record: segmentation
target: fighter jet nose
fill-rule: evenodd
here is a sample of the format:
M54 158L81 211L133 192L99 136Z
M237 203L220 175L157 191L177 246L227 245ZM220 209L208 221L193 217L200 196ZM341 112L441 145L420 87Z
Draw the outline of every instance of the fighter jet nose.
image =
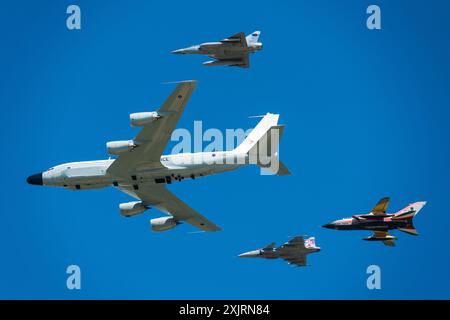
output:
M28 183L32 185L43 185L43 182L42 173L40 173L32 175L27 178L27 183Z
M185 54L184 49L179 49L171 51L172 54L184 54L184 52Z
M325 228L332 229L334 228L334 224L330 223L326 224L321 227Z
M260 252L259 250L253 250L255 251L251 251L243 253L239 255L238 256L238 257L245 258L254 257L258 257Z

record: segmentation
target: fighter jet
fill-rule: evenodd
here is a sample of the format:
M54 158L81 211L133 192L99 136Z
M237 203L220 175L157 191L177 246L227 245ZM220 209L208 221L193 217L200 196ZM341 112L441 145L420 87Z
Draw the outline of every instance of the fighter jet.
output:
M413 224L413 217L425 206L426 202L424 201L412 203L395 213L386 213L390 198L386 197L381 199L371 211L369 214L354 215L350 218L346 218L332 222L323 226L325 228L340 230L368 230L373 231L373 235L362 240L371 241L381 241L387 246L395 246L394 240L397 240L398 238L389 234L389 230L396 229L412 235L419 235Z
M247 36L242 32L236 34L230 37L224 39L218 42L209 42L198 45L194 45L190 47L172 51L173 54L198 54L217 59L202 63L206 66L236 66L244 68L248 68L250 66L249 59L249 54L262 50L262 43L258 41L260 35L260 31L256 31Z
M150 223L153 231L165 231L173 228L184 221L204 231L218 231L220 228L184 203L167 189L166 185L189 178L193 179L237 169L248 164L255 164L272 173L280 175L290 174L288 170L278 159L278 143L284 128L283 124L278 126L278 114L267 113L241 144L231 151L188 153L161 155L196 85L196 81L185 81L178 84L176 88L158 111L134 113L130 115L131 126L143 128L133 140L113 141L106 144L107 153L118 157L113 159L60 164L45 171L28 177L27 182L34 185L59 186L71 190L94 189L113 186L138 200L119 205L121 215L128 217L134 216L154 207L167 214L168 216L152 219ZM260 152L261 148L268 153Z
M317 252L321 250L321 247L316 247L315 242L315 238L311 237L305 240L302 236L296 236L281 246L277 248L275 247L275 243L272 243L263 248L255 250L240 254L239 257L246 258L256 258L275 259L280 258L286 260L289 264L299 266L307 266L306 257L308 254Z

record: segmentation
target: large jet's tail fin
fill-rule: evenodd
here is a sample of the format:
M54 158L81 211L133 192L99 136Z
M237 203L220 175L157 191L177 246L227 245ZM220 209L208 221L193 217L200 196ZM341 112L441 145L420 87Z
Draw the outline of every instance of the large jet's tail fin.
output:
M271 174L286 175L290 174L289 170L286 167L278 158L279 152L279 142L284 130L284 125L278 125L279 114L275 114L267 113L254 129L250 133L242 143L238 147L233 150L233 153L240 155L248 154L248 162L251 164L256 164L262 168L264 172Z
M249 152L258 142L269 130L272 126L277 126L279 115L275 114L268 113L263 116L261 121L257 125L237 148L234 149L234 152L244 154Z
M261 32L259 31L255 31L253 32L247 36L246 37L247 45L250 45L254 43L258 42L259 37Z
M411 204L394 214L393 218L391 219L398 220L405 220L408 222L407 226L397 229L399 230L412 235L418 235L418 230L414 227L413 223L413 219L415 215L417 215L420 210L424 207L426 203L425 201L420 201L422 202L416 202Z

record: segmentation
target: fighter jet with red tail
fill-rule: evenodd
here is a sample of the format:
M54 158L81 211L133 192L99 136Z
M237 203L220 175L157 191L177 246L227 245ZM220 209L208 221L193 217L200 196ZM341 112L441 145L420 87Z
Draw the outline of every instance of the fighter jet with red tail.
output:
M394 240L397 240L397 237L390 235L389 230L397 229L412 235L419 235L413 224L413 219L418 212L424 207L426 203L425 201L415 202L410 204L396 213L386 213L390 198L386 197L379 201L373 209L368 214L354 215L350 218L346 218L334 221L323 226L325 228L340 230L368 230L373 231L373 235L362 240L371 241L381 241L388 246L395 246Z

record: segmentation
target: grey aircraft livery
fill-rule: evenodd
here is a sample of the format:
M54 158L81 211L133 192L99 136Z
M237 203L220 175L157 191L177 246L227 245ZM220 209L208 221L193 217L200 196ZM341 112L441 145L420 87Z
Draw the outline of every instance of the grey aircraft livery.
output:
M172 51L173 54L198 54L207 56L216 59L202 63L206 66L236 66L244 68L248 68L250 65L249 58L249 54L262 50L262 43L258 41L260 35L260 31L255 31L246 37L243 31L230 37L217 42L208 42L182 49Z
M401 210L395 213L386 213L390 198L386 197L381 199L371 211L369 214L354 215L350 218L346 218L334 221L323 226L325 228L340 230L368 230L373 231L373 235L362 240L371 241L381 241L388 246L395 246L394 240L397 240L397 237L390 235L388 230L397 229L412 235L419 235L413 224L413 219L425 205L425 201L416 202L410 204Z
M243 253L238 256L244 258L256 258L275 259L280 258L286 260L290 264L298 266L307 266L307 260L306 258L308 254L317 252L321 250L320 247L315 246L315 238L311 237L305 240L302 236L296 236L281 246L277 248L274 243L272 243L263 248Z
M279 114L267 113L239 146L230 151L183 153L167 155L162 154L181 115L196 85L196 81L184 81L179 83L175 89L158 111L134 113L130 115L131 126L143 128L133 140L107 142L106 146L109 154L119 156L115 159L67 163L55 166L45 171L28 177L27 182L34 185L58 186L73 190L93 189L114 186L137 200L137 201L119 204L120 212L125 217L135 216L154 206L168 216L149 220L153 231L165 231L173 228L184 221L205 231L219 231L219 227L195 211L168 190L166 185L176 181L180 182L187 178L193 179L236 169L248 164L255 164L274 174L283 175L289 174L288 170L278 159L278 144L285 125L278 125ZM270 152L263 162L259 158L261 148Z

